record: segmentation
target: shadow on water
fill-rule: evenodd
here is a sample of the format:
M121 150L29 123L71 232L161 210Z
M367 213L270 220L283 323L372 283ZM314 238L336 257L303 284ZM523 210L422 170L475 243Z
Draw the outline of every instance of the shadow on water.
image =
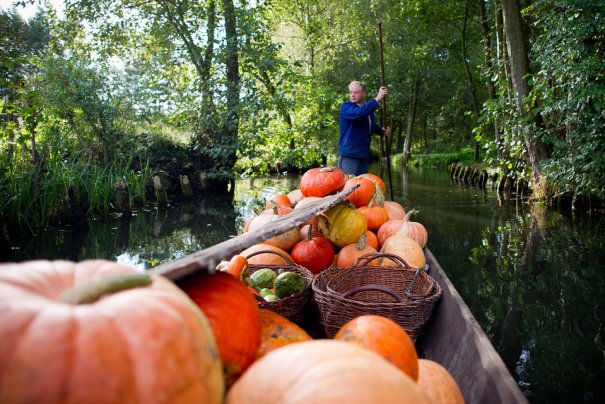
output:
M605 220L600 216L576 215L546 209L515 198L504 198L489 189L485 191L452 182L446 170L426 169L401 170L393 169L394 195L407 209L414 208L420 210L416 220L422 222L429 232L429 246L532 403L605 402ZM12 236L13 244L18 247L2 258L7 261L68 258L76 260L103 258L122 262L142 270L215 244L237 234L254 211L262 209L266 199L278 192L286 192L298 187L299 177L279 177L237 180L233 199L217 195L209 195L203 200L175 205L163 210L152 208L138 211L131 219L118 217L92 221L89 233L78 233L63 229L51 230L35 236ZM378 166L371 169L379 175Z

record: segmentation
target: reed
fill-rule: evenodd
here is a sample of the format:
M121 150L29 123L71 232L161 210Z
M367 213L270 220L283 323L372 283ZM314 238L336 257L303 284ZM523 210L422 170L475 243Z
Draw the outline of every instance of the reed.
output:
M150 184L153 172L147 159L143 168L135 171L131 166L132 158L125 164L115 161L107 166L89 165L80 153L75 153L70 160L51 153L40 167L35 167L26 161L5 170L0 177L0 205L7 224L14 227L34 232L50 225L59 224L69 219L69 213L65 200L66 191L73 186L81 205L88 215L108 216L114 209L113 202L115 197L114 184L119 180L127 180L133 205L138 206L147 203L147 188Z

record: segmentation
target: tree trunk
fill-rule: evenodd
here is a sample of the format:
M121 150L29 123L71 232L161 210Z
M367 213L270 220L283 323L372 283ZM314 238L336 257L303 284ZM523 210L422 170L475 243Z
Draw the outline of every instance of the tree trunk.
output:
M236 154L238 146L239 101L239 74L238 45L236 13L233 0L223 0L223 6L225 21L226 55L226 73L227 81L226 85L227 93L227 118L221 143L228 151L225 157L225 168L232 172L236 159ZM229 181L232 182L232 177ZM233 186L230 190L233 191Z
M210 70L214 56L214 45L216 25L216 5L214 0L208 0L208 19L206 33L207 43L203 58L201 62L201 68L199 72L202 84L202 111L210 111L213 103L213 95L210 84Z
M410 101L408 118L407 125L406 135L404 143L403 156L403 161L404 165L408 163L411 158L411 149L412 137L416 112L416 107L419 88L419 79L415 78L412 84L412 91L410 97Z
M473 117L477 118L479 114L480 108L475 86L470 67L468 62L466 40L466 36L469 10L470 0L467 0L465 7L465 10L463 24L461 39L461 48L463 63L469 86L472 98ZM475 139L474 144L474 161L477 162L479 158L479 144Z
M272 96L275 100L278 96L277 91L274 84L272 82L270 77L267 72L263 69L259 67L260 75L256 75L257 79L262 82L266 89L268 94ZM292 129L292 121L291 116L288 110L278 103L277 103L276 107L284 122L288 128Z
M496 90L493 81L491 80L493 65L493 54L491 42L491 36L490 29L487 18L485 0L478 0L480 19L483 34L484 56L484 66L483 66L486 76L486 85L488 93L488 99L492 101L496 100ZM493 127L494 139L498 144L500 135L499 122L497 118L494 118Z
M402 150L403 150L403 116L400 116L398 120L398 134L397 147L397 151Z
M527 80L527 76L531 73L529 66L529 51L528 44L522 19L518 0L501 0L508 53L511 67L511 76L517 107L520 114L524 116L528 114L525 103L526 98L530 92L530 86ZM549 152L546 144L542 141L538 139L534 139L530 133L524 133L524 139L532 168L535 184L540 184L542 181L542 161L549 157Z

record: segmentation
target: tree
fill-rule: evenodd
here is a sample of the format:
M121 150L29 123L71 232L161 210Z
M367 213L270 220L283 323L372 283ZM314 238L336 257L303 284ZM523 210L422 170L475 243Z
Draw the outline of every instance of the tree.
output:
M226 70L226 76L220 79L220 70L216 65L215 52L217 21L217 8L215 0L208 0L204 2L181 0L172 1L164 0L147 1L103 0L95 3L82 0L69 0L66 5L66 14L75 21L87 21L91 26L97 42L97 49L107 56L116 55L127 57L133 48L147 50L142 56L163 61L159 69L175 64L191 64L197 75L197 93L201 99L201 104L188 102L189 112L198 114L192 122L197 131L196 142L192 148L198 155L197 161L200 170L210 171L210 176L219 188L223 188L232 177L237 147L239 89L237 25L236 10L232 1L225 0L221 3L225 21L225 42L217 41L225 46L225 59L221 61ZM166 88L167 97L179 97ZM225 98L215 96L223 91L227 92ZM163 73L170 74L174 70L166 69ZM170 81L173 77L166 77L163 81Z
M506 41L511 71L511 80L513 85L518 112L523 116L529 116L530 112L526 100L530 93L530 85L528 81L528 77L531 73L529 62L529 55L528 40L521 15L519 0L501 0ZM533 134L525 132L523 136L533 173L534 183L537 185L546 186L542 182L543 178L542 173L543 169L542 164L549 156L549 151L545 142L538 138Z

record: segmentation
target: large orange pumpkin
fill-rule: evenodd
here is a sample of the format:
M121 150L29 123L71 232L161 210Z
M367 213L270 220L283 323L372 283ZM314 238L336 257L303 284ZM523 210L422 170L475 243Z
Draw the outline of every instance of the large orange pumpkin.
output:
M389 220L402 220L405 215L406 214L405 209L402 205L396 202L392 201L385 201L383 206L384 208L387 212L389 216Z
M396 255L400 257L413 268L423 268L426 264L426 259L423 248L414 240L406 236L399 234L397 234L387 239L380 251L383 253ZM391 266L398 266L399 264L387 258L383 258L382 265Z
M418 356L414 344L404 329L396 323L388 318L376 315L364 315L355 318L341 327L334 339L353 343L370 350L381 356L390 362L406 374L416 381L418 378Z
M254 245L239 253L239 255L246 257L249 265L285 265L289 264L287 260L281 257L280 255L269 252L263 253L249 257L254 253L267 250L278 253L284 256L292 262L292 258L289 253L277 247L268 244L260 243L255 245Z
M362 235L364 235L367 229L367 221L364 215L360 213L349 203L342 203L335 206L322 214L319 218L319 226L320 230L325 237L337 246L341 248L349 244L356 243Z
M396 234L400 230L404 220L389 220L382 225L379 229L377 233L378 242L381 246L384 245L385 241L389 238Z
M384 182L379 176L369 173L364 173L366 174L361 174L360 177L368 178L369 179L373 181L381 190L383 194L386 194L386 186Z
M152 276L148 286L119 290L119 286L134 286L146 284L145 275L135 273L130 269L110 261L85 261L77 263L64 261L32 261L27 263L0 265L0 402L62 403L163 402L195 403L204 402L221 403L224 389L221 365L211 328L205 316L175 285L161 276Z
M356 177L348 179L344 186L343 190L349 189L356 185L360 186L345 198L345 199L350 201L357 207L365 206L368 205L376 193L378 186L371 180L367 178L361 177Z
M324 197L325 196L337 192L342 188L346 181L347 176L341 169L333 167L326 167L311 169L304 173L301 179L300 185L300 189L304 196Z
M358 210L361 213L366 217L368 229L374 231L379 229L382 225L388 221L389 217L387 211L383 208L377 205L375 205L370 207L366 206L359 207Z
M455 380L445 368L439 364L433 361L424 359L419 359L419 375L417 384L433 402L447 404L464 404L464 398Z
M296 263L316 274L324 270L330 266L334 257L334 248L331 242L323 236L312 236L313 227L309 225L306 238L300 241L292 248L291 255L295 263Z
M352 267L359 257L368 254L372 253L376 253L376 249L366 243L366 235L362 235L357 243L350 244L342 248L339 253L337 262L336 266L339 268L347 268ZM378 259L374 259L365 265L378 265L379 263Z
M284 317L272 311L260 308L259 312L261 332L261 341L257 355L258 359L269 352L286 345L293 343L311 340L313 339L301 328Z
M250 293L245 285L228 274L221 272L213 274L207 274L191 277L183 289L193 301L204 313L210 322L220 355L227 385L229 385L241 375L254 361L260 344L260 326L257 301Z
M417 222L409 221L412 214L418 213L419 212L413 209L406 214L403 220L402 226L400 230L400 234L407 236L417 241L423 248L426 246L428 239L428 233L425 227L421 223Z
M256 361L242 377L231 388L226 399L226 404L245 403L253 404L280 403L343 403L422 404L431 402L411 378L375 353L350 343L332 340L314 340L287 345L268 354Z

